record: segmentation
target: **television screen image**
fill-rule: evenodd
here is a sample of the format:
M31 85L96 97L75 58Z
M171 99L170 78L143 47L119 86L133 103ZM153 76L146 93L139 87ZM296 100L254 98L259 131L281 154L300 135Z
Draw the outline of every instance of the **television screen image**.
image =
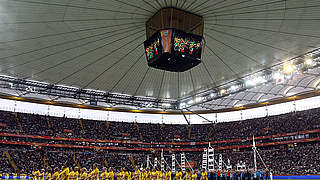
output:
M180 30L174 29L163 29L156 32L149 38L144 42L145 49L147 60L148 65L155 68L169 71L178 72L183 72L192 68L196 66L201 63L201 59L204 45L202 36L197 35L185 32Z

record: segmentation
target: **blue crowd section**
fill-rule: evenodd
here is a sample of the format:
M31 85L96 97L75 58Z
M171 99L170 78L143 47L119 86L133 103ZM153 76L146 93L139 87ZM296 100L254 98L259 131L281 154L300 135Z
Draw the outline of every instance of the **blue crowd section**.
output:
M28 179L32 179L32 177L26 176L17 176L11 175L7 176L4 175L0 176L0 179L22 179L20 180Z
M291 175L289 176L273 176L273 179L303 179L307 180L308 179L318 179L320 180L320 175Z

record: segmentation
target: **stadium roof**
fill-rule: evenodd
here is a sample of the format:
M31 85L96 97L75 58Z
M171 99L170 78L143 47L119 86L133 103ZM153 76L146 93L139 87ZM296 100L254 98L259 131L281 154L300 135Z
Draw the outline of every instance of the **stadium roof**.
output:
M56 84L60 84L77 87L83 89L92 89L135 96L146 96L161 99L182 99L219 86L229 81L238 79L252 73L269 67L284 61L307 53L320 47L320 0L243 0L239 1L225 0L218 1L202 0L136 0L132 1L116 0L101 1L93 0L79 0L75 1L61 0L42 1L38 0L1 0L0 5L0 11L2 15L0 19L1 32L0 39L0 73L16 77L20 79L29 79ZM206 46L202 63L189 71L180 73L168 72L147 67L143 44L146 38L145 31L145 22L156 12L163 7L176 7L203 16L205 24L204 35L206 42ZM271 83L252 89L241 92L193 107L194 110L223 108L252 103L315 89L314 85L318 80L319 69L314 69L306 74L299 76L287 83L277 84Z

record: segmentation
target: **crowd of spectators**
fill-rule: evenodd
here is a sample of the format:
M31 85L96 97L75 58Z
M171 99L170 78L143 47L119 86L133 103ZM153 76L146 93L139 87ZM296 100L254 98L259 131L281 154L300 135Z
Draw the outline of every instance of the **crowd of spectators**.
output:
M314 143L294 144L289 146L285 145L274 147L265 148L258 151L264 161L268 167L272 170L274 174L320 174L320 166L318 166L320 158L320 151L319 142ZM229 157L227 158L231 160L231 164L235 164L241 161L245 162L248 167L254 167L253 160L253 151L240 151L238 152L228 152L224 154L224 157ZM265 168L259 156L257 154L257 162L258 168Z
M99 121L80 119L75 119L63 117L53 117L38 115L0 111L0 131L5 132L19 132L20 134L39 135L46 135L62 137L69 137L93 139L101 139L110 140L121 139L140 140L146 142L158 142L183 141L205 141L233 139L236 138L244 139L248 137L278 134L316 129L320 127L320 120L319 116L320 108L275 116L238 121L212 124L186 125L158 124L151 124L119 122L113 122Z
M320 128L320 108L274 116L238 121L212 124L190 125L154 124L98 121L60 117L54 117L38 115L0 111L0 132L4 132L34 135L41 135L62 137L94 139L113 140L125 139L130 140L138 140L146 142L199 141L205 141L233 139L245 139L253 135L257 136L270 135L318 129ZM101 167L104 166L134 168L133 164L146 166L146 156L150 153L150 158L159 157L159 153L129 151L106 151L89 149L83 150L67 148L40 147L26 146L0 145L0 152L1 156L0 163L0 171L5 172L12 172L14 171L4 152L8 152L20 171L30 172L34 168L40 169L47 165L54 167L60 167L66 163L73 164L78 163L82 166L89 168L93 163L99 163ZM279 145L268 148L264 147L260 152L268 167L272 169L275 174L312 174L319 173L320 152L319 143L303 143L295 145ZM248 167L253 167L252 152L249 148L236 151L230 150L217 151L217 154L222 154L225 159L230 159L232 166L241 161L245 162ZM195 163L195 168L199 168L201 164L201 152L195 152L191 153L186 153L187 159ZM258 167L263 168L261 161L258 161ZM167 157L168 165L172 161Z
M156 156L160 160L160 152L135 152L113 151L81 150L62 148L42 148L42 149L26 146L21 147L13 146L3 148L0 149L0 153L8 152L18 168L18 172L29 173L34 169L39 169L46 168L47 166L60 168L64 165L73 166L79 165L88 169L90 169L93 163L97 163L101 169L103 166L119 169L125 167L130 170L133 170L135 165L146 168L148 154L151 161L149 166L152 166ZM320 167L318 163L320 160L320 150L319 143L308 143L289 146L280 146L269 148L263 148L259 149L259 153L263 159L258 158L257 163L258 169L266 169L261 161L263 160L266 164L269 170L278 175L287 174L320 174ZM253 152L248 149L236 152L228 151L217 151L215 158L218 162L218 154L222 154L223 159L226 164L228 164L228 158L234 170L236 166L239 162L245 163L247 169L253 169ZM193 169L201 169L201 152L190 152L185 154L187 159L190 163L194 164ZM0 162L0 173L9 172L14 172L13 168L4 155ZM165 159L168 166L171 166L171 152L165 152ZM176 152L176 157L179 163L180 159L180 154Z

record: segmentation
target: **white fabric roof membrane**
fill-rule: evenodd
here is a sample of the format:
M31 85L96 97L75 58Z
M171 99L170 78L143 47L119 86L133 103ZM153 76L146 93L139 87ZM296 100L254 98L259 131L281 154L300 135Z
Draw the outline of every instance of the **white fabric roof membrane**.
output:
M138 96L147 96L176 99L191 95L203 90L214 87L226 81L240 77L254 71L261 69L320 47L320 0L219 0L109 0L105 1L91 0L0 0L0 73L17 77L73 86L121 93ZM205 23L205 30L204 34L206 45L202 64L188 71L181 73L168 72L147 67L143 44L146 38L145 31L145 22L159 9L170 6L179 8L203 16ZM317 81L319 70L315 70L315 74L305 75L287 84L278 85L270 84L265 87L256 88L197 106L201 109L216 109L257 102L267 99L284 96L283 92L290 86L293 87L285 93L297 93L312 89L313 82Z

